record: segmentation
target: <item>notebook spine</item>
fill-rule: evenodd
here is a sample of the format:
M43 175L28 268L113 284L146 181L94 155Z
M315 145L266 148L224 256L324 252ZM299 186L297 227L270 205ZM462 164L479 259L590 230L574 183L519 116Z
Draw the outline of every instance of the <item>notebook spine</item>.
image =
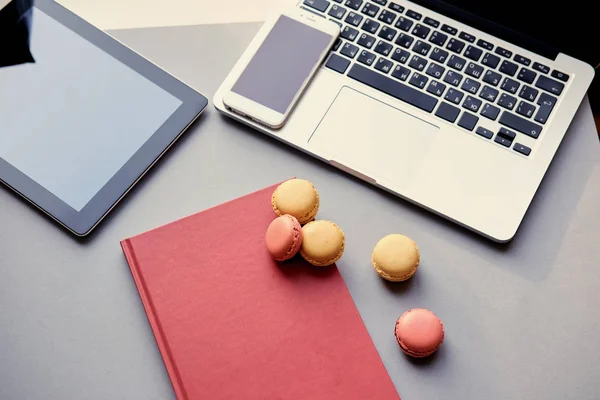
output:
M121 246L125 255L147 316L149 322L153 331L156 342L163 359L166 368L175 393L178 400L188 400L179 372L173 358L171 350L159 320L156 314L152 299L149 295L145 281L140 271L139 264L132 244L129 238L121 242Z

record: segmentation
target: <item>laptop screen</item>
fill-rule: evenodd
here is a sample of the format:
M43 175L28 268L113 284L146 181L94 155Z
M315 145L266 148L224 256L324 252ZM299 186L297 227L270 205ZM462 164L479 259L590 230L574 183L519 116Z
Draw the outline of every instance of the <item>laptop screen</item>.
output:
M493 1L473 0L412 0L417 3L520 46L551 58L561 52L586 61L595 67L600 61L600 30L597 26L598 15L594 9L595 2L580 1L556 3L537 0L497 0ZM515 39L514 32L527 36L529 40Z

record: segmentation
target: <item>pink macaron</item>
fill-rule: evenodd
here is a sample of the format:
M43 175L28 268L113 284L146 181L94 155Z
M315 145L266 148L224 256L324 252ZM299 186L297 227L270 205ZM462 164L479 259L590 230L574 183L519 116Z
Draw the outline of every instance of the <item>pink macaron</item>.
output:
M397 321L395 327L395 337L403 352L412 357L419 358L426 357L434 353L442 343L444 339L444 328L440 319L432 312L426 309L411 309L403 314Z
M295 256L301 247L302 241L302 227L297 219L293 216L286 214L273 220L269 226L266 233L265 239L267 250L275 260L280 261L288 260Z

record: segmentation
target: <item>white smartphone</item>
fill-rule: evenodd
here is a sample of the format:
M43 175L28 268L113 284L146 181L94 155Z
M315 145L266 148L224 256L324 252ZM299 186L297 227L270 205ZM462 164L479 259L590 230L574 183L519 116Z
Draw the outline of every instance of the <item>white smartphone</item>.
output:
M303 92L337 39L340 33L340 27L333 22L300 8L293 8L265 23L257 35L254 43L259 42L254 53L229 91L224 94L223 101L227 108L245 117L274 129L281 128Z

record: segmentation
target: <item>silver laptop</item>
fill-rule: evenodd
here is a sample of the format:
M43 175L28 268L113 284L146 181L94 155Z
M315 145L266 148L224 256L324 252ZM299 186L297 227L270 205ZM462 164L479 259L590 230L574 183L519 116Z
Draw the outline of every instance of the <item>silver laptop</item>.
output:
M594 76L594 69L588 64L565 53L578 54L569 47L570 29L560 30L561 13L523 2L490 2L459 0L436 1L340 0L303 0L297 5L340 24L341 37L281 130L271 130L226 110L221 95L232 86L244 66L238 62L214 97L215 106L222 112L271 136L360 178L498 242L506 242L513 238ZM543 18L552 15L553 24Z

